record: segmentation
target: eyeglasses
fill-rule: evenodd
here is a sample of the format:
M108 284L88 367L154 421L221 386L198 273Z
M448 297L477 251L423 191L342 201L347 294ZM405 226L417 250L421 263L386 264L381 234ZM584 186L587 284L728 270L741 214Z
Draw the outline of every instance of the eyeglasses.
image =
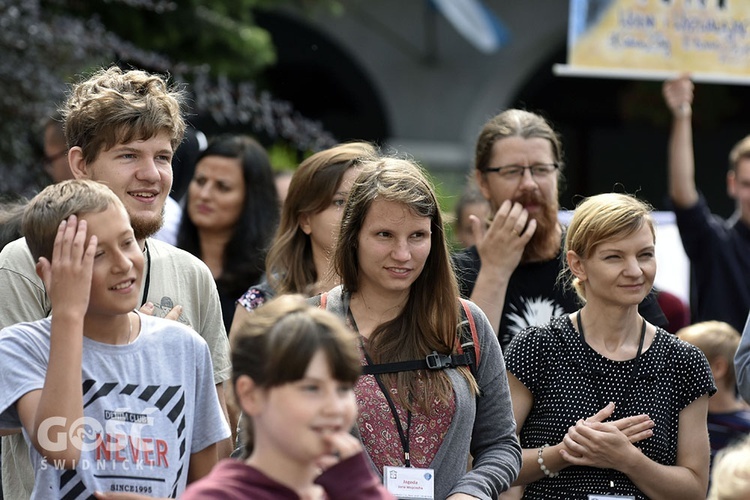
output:
M539 164L527 166L514 165L484 169L483 172L490 173L498 173L503 179L510 180L517 180L523 177L525 170L529 170L532 176L537 179L546 178L554 172L558 170L560 166L557 162L550 164Z
M42 161L45 166L50 165L55 161L67 155L68 151L69 150L65 149L64 150L49 156L44 156Z

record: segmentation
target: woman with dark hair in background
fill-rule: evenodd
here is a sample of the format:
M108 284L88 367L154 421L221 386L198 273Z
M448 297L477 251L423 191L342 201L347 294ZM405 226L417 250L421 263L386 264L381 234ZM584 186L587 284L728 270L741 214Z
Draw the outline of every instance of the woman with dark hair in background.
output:
M223 135L214 139L198 157L194 174L187 193L185 215L182 219L178 236L178 246L202 259L210 269L218 287L226 329L229 331L235 309L234 302L251 284L259 282L263 272L267 247L278 222L278 197L269 158L264 148L252 138L240 135Z

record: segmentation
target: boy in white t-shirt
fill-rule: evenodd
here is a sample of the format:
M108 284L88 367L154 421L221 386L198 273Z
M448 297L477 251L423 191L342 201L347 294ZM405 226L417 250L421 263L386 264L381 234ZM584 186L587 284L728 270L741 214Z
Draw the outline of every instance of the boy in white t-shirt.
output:
M23 217L23 231L52 304L51 318L13 325L0 331L0 356L4 363L0 375L0 428L7 430L23 429L36 475L32 498L90 498L96 491L137 493L145 496L177 497L189 481L204 476L218 460L216 443L230 436L211 377L211 360L206 342L193 330L174 321L143 315L135 310L139 304L144 258L121 200L103 184L86 180L70 180L47 187L30 202Z

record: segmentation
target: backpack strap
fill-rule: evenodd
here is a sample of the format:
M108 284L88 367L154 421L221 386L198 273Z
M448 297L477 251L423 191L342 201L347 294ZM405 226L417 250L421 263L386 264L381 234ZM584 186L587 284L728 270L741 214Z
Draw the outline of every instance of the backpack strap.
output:
M463 299L459 299L462 306L462 318L458 335L459 339L458 353L449 355L440 354L434 351L423 359L363 366L363 374L370 374L395 373L397 372L429 369L430 370L441 370L447 368L462 366L468 366L474 376L479 362L479 343L475 323L467 302ZM319 308L326 309L327 299L327 292L323 292L320 296Z
M468 366L474 376L480 360L479 343L476 325L468 304L464 299L459 299L462 306L462 314L463 318L459 326L459 330L457 334L459 341L456 354L448 355L440 354L434 351L423 359L363 366L363 374L377 374L428 369L433 370L439 370L447 368L454 368L460 366Z
M432 370L441 370L447 368L454 368L460 366L473 366L473 357L467 353L463 353L448 355L443 355L434 351L428 355L424 359L368 365L362 367L364 374L373 374L392 373L406 371L423 370L427 369Z
M473 375L476 368L478 367L481 360L480 345L475 322L468 303L465 299L459 298L462 308L462 312L464 317L461 323L461 327L459 333L460 342L458 348L459 353L465 352L471 355L475 359L476 363L472 363L470 367Z

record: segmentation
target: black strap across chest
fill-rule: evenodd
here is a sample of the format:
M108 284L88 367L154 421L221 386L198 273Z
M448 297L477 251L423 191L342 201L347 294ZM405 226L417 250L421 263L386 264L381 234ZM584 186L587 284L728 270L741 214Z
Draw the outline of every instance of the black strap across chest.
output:
M392 373L417 370L438 370L461 366L471 366L474 364L473 353L466 352L459 354L444 355L434 351L423 359L379 364L369 364L363 367L363 374L375 374Z
M419 370L439 370L461 366L468 366L475 377L479 359L479 349L475 323L466 301L460 298L462 320L458 328L459 343L461 352L448 355L438 353L434 351L422 359L378 364L374 364L368 359L368 365L363 366L363 374L375 375L380 374ZM343 306L347 313L349 321L353 328L357 330L356 323L346 301ZM320 294L319 308L326 309L327 304L327 292Z
M462 352L450 354L441 354L435 351L429 354L423 359L377 364L373 364L368 359L368 365L363 366L363 374L375 375L380 374L419 370L440 370L448 368L455 368L461 366L468 366L474 375L477 364L476 356L472 321L468 317L468 312L463 306L461 310L462 318L458 333ZM351 323L356 326L354 319L349 311Z

